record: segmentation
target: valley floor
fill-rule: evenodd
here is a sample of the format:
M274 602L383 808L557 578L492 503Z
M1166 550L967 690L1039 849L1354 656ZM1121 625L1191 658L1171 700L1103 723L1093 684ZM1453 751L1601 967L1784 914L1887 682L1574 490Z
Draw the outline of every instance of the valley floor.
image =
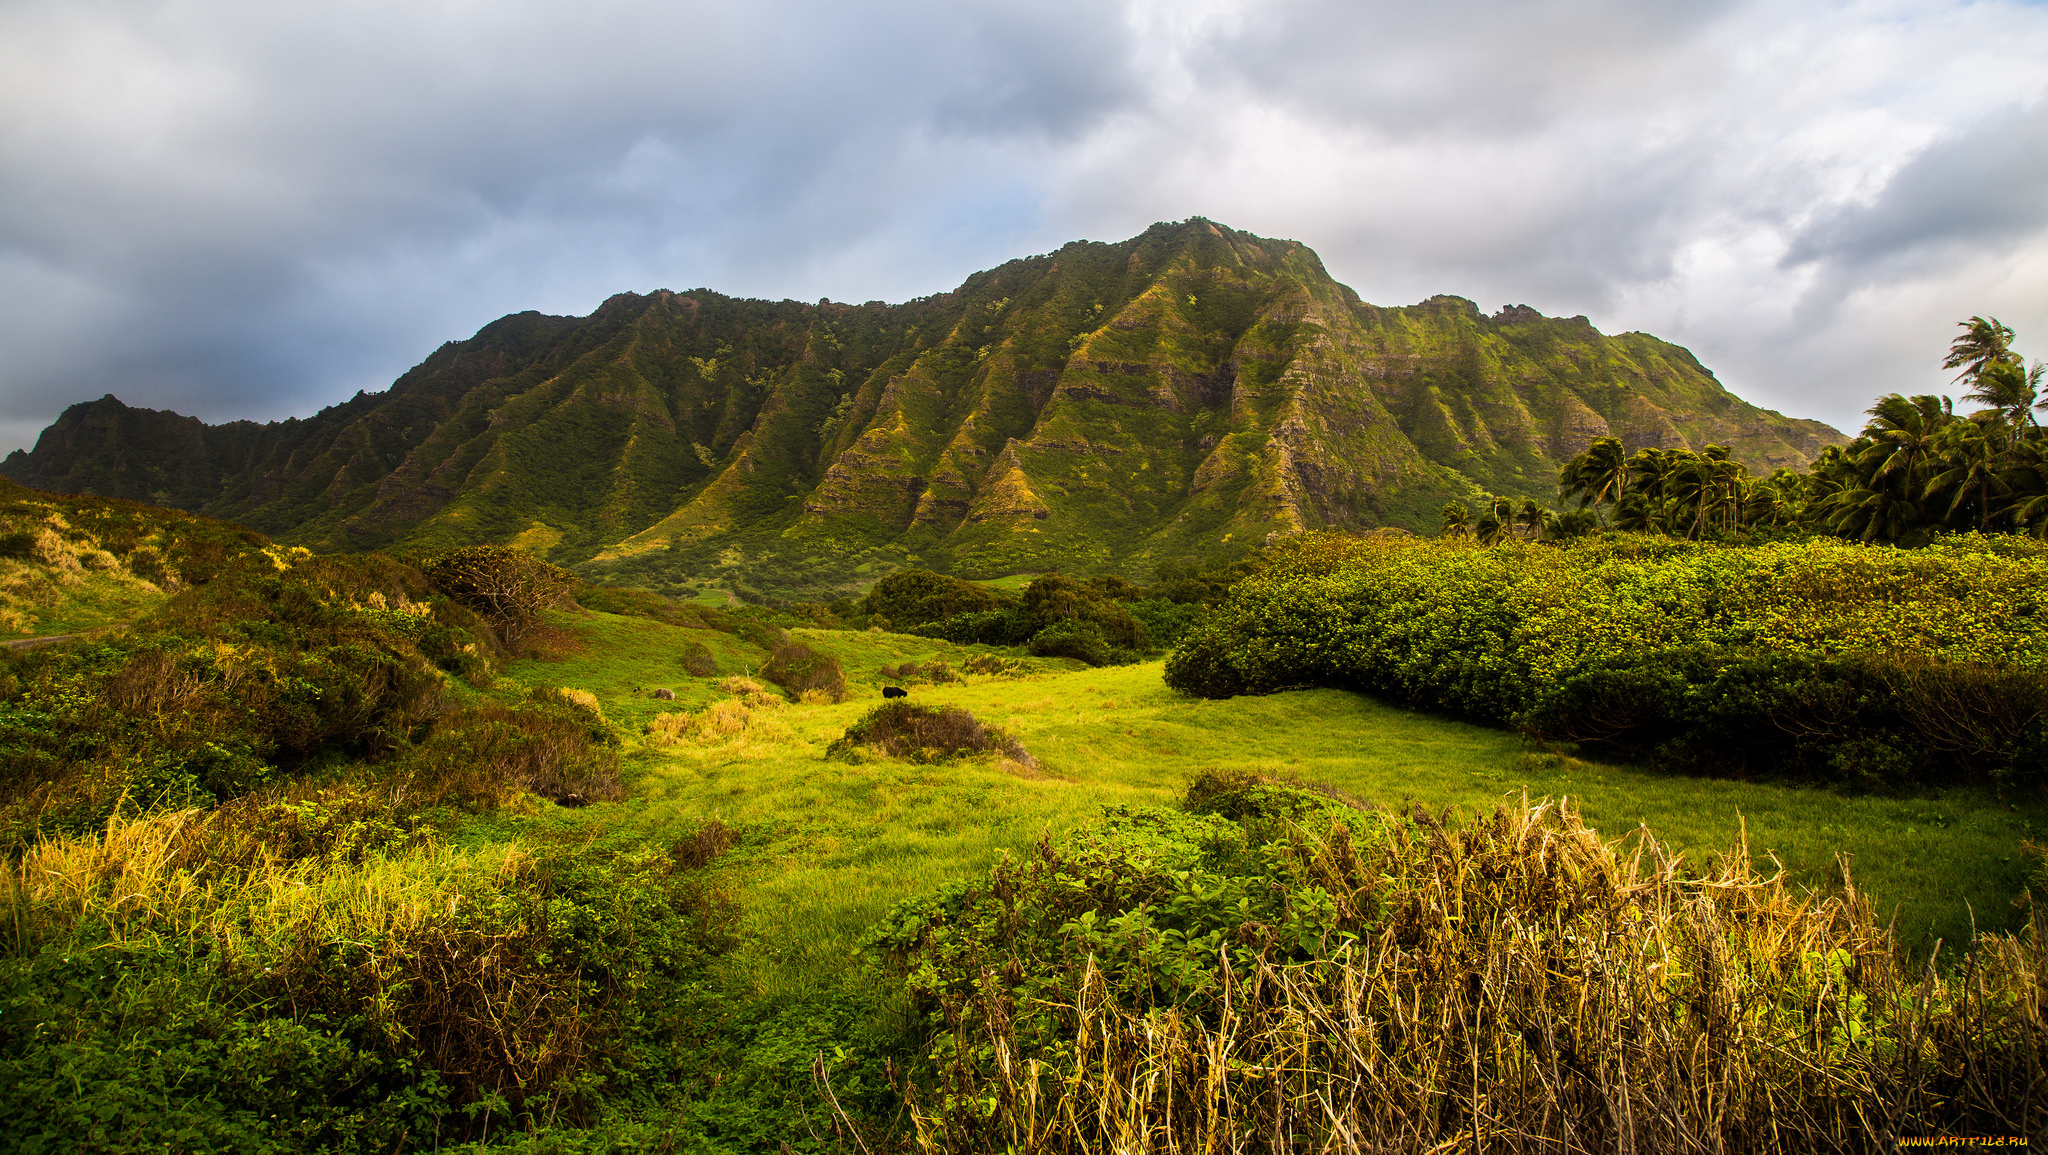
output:
M1971 927L2007 931L2020 923L2021 841L2043 828L2042 808L2017 808L1985 792L1958 790L1917 797L1850 796L1797 786L1669 776L1531 750L1517 736L1326 689L1208 702L1165 688L1159 662L1095 670L1046 661L1027 674L912 687L913 701L964 706L1018 738L1039 763L1031 770L980 762L925 767L881 758L851 764L825 758L826 746L880 699L881 666L940 658L958 667L973 649L902 635L796 630L803 641L843 662L852 700L762 709L741 733L665 746L629 737L630 796L622 802L485 820L494 834L677 838L714 818L742 834L723 870L737 884L750 927L745 961L757 996L799 997L830 983L854 961L862 933L898 901L947 882L977 877L1002 856L1093 819L1103 806L1169 804L1199 769L1241 769L1332 788L1363 803L1476 813L1527 795L1566 800L1607 837L1644 830L1696 863L1746 842L1761 865L1776 861L1809 888L1839 886L1841 862L1907 946L1922 953L1941 940L1948 955L1967 943ZM722 674L745 673L762 656L731 637L599 614L567 623L589 643L579 655L517 664L506 674L505 689L554 684L595 692L607 717L635 736L661 711L699 707L724 696L713 680L684 675L678 657L693 640L714 648ZM654 701L653 687L674 689L677 701Z

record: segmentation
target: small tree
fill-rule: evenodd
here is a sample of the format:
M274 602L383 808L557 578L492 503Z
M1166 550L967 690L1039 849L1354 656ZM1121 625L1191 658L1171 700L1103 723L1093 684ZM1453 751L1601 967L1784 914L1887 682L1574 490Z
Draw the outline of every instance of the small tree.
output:
M563 604L576 582L571 574L516 548L486 544L449 551L426 559L420 568L439 589L473 609L498 629L508 646L514 647L540 623L542 611Z

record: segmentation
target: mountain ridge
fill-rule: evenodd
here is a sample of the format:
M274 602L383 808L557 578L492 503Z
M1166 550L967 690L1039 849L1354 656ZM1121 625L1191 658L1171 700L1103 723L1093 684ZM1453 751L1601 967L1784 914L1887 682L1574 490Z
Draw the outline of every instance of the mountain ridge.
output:
M1490 492L1554 499L1556 466L1598 436L1687 449L1722 441L1751 468L1798 467L1845 436L1819 422L1787 418L1736 399L1687 351L1644 333L1602 335L1584 318L1550 319L1523 305L1486 315L1464 298L1438 296L1409 307L1374 307L1331 278L1312 249L1191 218L1117 243L1079 242L975 274L953 291L896 304L738 300L707 290L618 294L581 319L514 313L435 351L382 394L362 394L305 419L214 424L103 399L70 407L29 452L10 455L0 473L39 488L151 499L246 523L284 541L330 550L511 540L561 561L659 583L714 569L778 567L794 585L843 582L847 573L921 563L977 576L1045 569L1140 572L1165 560L1237 550L1277 532L1389 525L1424 529L1444 501Z

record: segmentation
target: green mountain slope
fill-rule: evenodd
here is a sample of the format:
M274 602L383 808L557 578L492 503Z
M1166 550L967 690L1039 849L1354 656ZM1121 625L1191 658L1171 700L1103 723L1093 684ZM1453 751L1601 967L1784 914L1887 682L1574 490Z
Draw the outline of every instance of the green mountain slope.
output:
M975 576L1044 569L1145 571L1160 560L1233 551L1277 533L1324 527L1431 526L1443 501L1488 491L1553 499L1558 463L1610 432L1633 446L1727 444L1753 469L1800 465L1843 436L1827 426L1758 409L1727 393L1688 352L1644 334L1600 335L1583 318L1551 319L1519 306L1490 317L1455 296L1398 309L1370 306L1329 276L1312 250L1191 219L1115 244L1083 242L977 274L955 291L898 305L742 301L707 291L618 295L584 319L515 314L442 348L380 395L363 394L305 420L211 425L106 399L71 407L29 453L9 456L0 473L41 488L143 498L244 522L286 541L325 550L514 540L558 560L657 581L741 569L772 586L851 584L853 572L915 561Z

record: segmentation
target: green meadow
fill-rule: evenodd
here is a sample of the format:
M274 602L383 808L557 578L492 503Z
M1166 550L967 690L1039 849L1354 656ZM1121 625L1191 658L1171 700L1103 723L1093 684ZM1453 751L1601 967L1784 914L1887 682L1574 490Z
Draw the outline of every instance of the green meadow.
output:
M1169 804L1200 770L1246 771L1332 790L1363 805L1475 815L1523 797L1565 800L1607 838L1645 832L1700 867L1744 844L1757 864L1817 893L1840 890L1843 869L1914 952L1959 950L1976 928L2011 931L2021 922L2022 839L2039 836L2043 809L1962 788L1907 796L1849 795L1819 788L1652 773L1531 747L1515 734L1387 705L1362 694L1323 689L1208 702L1167 689L1158 662L1094 670L1061 660L1030 660L1018 674L910 687L914 702L964 707L1018 739L1038 762L1033 768L983 760L921 766L875 756L851 763L826 758L826 747L880 699L883 666L943 660L955 668L982 649L893 634L796 629L794 636L842 661L852 698L842 703L792 704L757 710L741 733L659 745L643 736L647 721L667 710L697 710L728 695L716 685L723 676L749 673L766 656L729 634L683 629L641 619L596 614L558 619L584 645L562 659L516 662L500 681L501 692L554 684L595 693L607 718L628 733L628 797L620 802L482 821L502 836L578 830L599 838L673 838L715 819L743 835L723 868L739 890L756 993L775 1000L826 988L857 960L861 935L897 901L984 872L998 859L1097 818L1103 806ZM693 641L714 650L720 676L692 680L679 659ZM655 687L675 692L674 702L653 699Z

